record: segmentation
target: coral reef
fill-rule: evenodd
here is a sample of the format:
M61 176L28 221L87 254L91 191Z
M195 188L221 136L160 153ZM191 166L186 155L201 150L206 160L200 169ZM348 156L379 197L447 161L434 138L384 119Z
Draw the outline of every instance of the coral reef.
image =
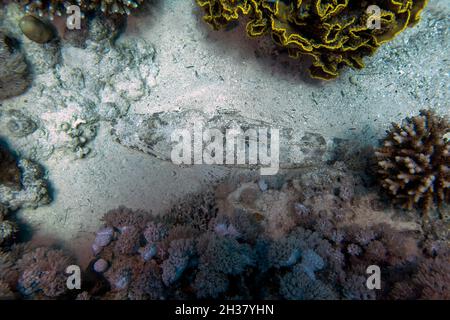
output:
M78 5L83 13L100 10L102 12L109 15L116 14L124 14L129 15L133 9L136 9L144 0L44 0L40 1L30 0L15 0L15 2L19 3L26 12L36 14L40 16L48 15L52 17L56 15L60 16L66 13L66 8L72 5Z
M400 2L395 0L383 1L373 1L379 10L379 27L374 25L369 6L366 2L356 0L334 1L311 0L307 1L297 0L290 1L246 0L233 1L225 0L197 0L198 5L205 11L204 20L215 29L223 28L245 16L249 19L246 28L248 35L252 37L258 37L265 34L270 34L275 43L288 51L291 57L297 58L303 55L311 56L313 60L310 72L313 77L323 79L332 79L337 77L343 65L360 69L364 67L363 58L374 53L379 46L393 38L408 27L414 25L419 20L421 11L426 6L427 0L412 0Z
M91 270L107 281L101 295L87 287L79 299L201 299L209 298L242 299L395 299L412 297L441 298L446 296L449 283L445 270L433 277L424 270L439 268L439 264L448 259L448 233L443 233L447 225L436 225L429 229L417 230L411 224L394 222L387 224L383 217L362 223L356 218L352 209L357 203L359 182L338 163L334 168L323 168L300 173L288 173L280 184L279 177L264 181L225 182L218 187L214 195L197 196L179 204L160 217L144 212L136 212L122 207L107 213L104 218L105 226L98 231L93 247L95 257L91 264ZM369 265L379 265L383 273L381 290L369 290L366 285L367 275L366 270Z
M450 142L444 138L450 131L450 123L446 118L440 117L430 110L422 110L419 116L405 119L401 125L393 123L392 128L387 134L382 146L375 153L378 163L378 172L382 187L395 202L407 209L411 209L415 206L421 207L426 213L435 206L439 207L450 201Z
M12 97L22 94L29 87L30 81L29 73L27 65L22 54L19 52L12 46L13 42L1 29L0 32L0 101Z
M391 220L392 224L383 223L383 219L361 222L354 218L353 212L345 204L352 202L352 207L357 207L359 195L358 184L339 162L335 166L306 171L290 172L266 181L249 181L243 177L220 183L215 192L188 198L160 216L121 207L104 214L104 225L97 233L92 248L95 255L84 274L82 291L69 292L65 285L65 268L74 261L65 251L49 247L33 248L26 244L7 245L0 250L0 298L53 299L142 299L367 299L448 299L449 285L449 224L439 219L420 230ZM382 269L381 290L369 290L366 285L367 277L366 268L371 265L377 265ZM284 222L283 227L277 232L272 215L285 215L277 222ZM266 205L276 199L282 211ZM317 204L327 201L328 211ZM256 195L252 196L246 191L250 186Z

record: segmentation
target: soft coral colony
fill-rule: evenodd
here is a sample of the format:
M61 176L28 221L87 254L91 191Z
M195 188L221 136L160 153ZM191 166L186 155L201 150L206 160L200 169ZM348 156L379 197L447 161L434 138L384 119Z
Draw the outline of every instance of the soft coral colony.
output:
M205 11L204 20L215 29L220 29L245 16L249 18L246 29L249 36L254 37L270 34L276 44L288 50L290 57L298 58L303 55L309 55L314 59L310 71L312 77L323 79L332 79L338 77L341 67L348 66L360 69L364 67L363 58L374 53L380 45L392 39L402 31L418 22L422 9L426 6L427 0L379 0L371 2L380 9L380 28L373 28L368 21L372 18L368 2L357 0L291 0L287 1L269 0L197 0L198 5Z

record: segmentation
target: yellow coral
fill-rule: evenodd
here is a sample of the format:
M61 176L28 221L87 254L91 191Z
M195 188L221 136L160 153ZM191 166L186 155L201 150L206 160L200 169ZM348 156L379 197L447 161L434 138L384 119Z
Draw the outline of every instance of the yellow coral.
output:
M406 28L415 24L420 18L420 14L428 0L379 0L374 2L379 10L379 28L375 28L369 23L373 18L368 2L356 0L208 0L196 0L198 4L205 12L204 20L215 29L222 28L231 22L245 16L249 18L246 29L249 36L256 37L269 33L276 44L287 49L291 57L298 58L303 55L309 55L314 59L310 70L312 77L329 80L337 77L341 68L345 65L360 69L364 67L363 57L373 54L380 45L392 39Z

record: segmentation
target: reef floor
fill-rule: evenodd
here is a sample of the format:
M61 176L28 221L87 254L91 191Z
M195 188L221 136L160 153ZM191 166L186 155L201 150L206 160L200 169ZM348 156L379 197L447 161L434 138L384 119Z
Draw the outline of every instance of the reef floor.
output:
M63 41L58 48L47 47L44 51L25 39L23 45L28 59L36 63L33 87L24 95L3 101L0 105L0 134L19 155L39 162L46 170L52 193L51 205L20 209L17 215L33 229L34 242L60 241L76 252L81 261L88 262L91 254L90 247L104 213L121 205L134 209L142 209L157 214L164 212L181 199L210 188L226 177L240 174L242 168L202 165L182 167L149 154L141 144L142 140L127 140L111 133L119 119L144 119L156 113L199 111L211 118L229 113L238 114L239 119L249 119L294 132L292 143L301 147L306 144L314 156L308 160L321 164L338 154L342 159L353 148L376 145L391 123L416 114L422 108L433 108L438 114L450 116L450 74L449 45L450 3L446 0L431 0L424 12L421 22L381 48L373 57L366 59L366 68L362 70L347 70L336 80L329 82L311 80L307 74L304 63L276 56L276 51L268 49L264 41L250 41L241 30L215 32L201 21L201 14L193 1L174 0L170 1L153 1L147 12L129 18L127 28L110 51L97 33L97 42L88 44L86 48L77 48ZM11 110L18 110L37 124L38 129L25 137L13 137L4 123L11 117ZM14 25L17 9L11 6L3 12L1 24L20 38L20 32ZM78 130L77 134L62 130L65 125ZM320 138L305 141L304 136Z

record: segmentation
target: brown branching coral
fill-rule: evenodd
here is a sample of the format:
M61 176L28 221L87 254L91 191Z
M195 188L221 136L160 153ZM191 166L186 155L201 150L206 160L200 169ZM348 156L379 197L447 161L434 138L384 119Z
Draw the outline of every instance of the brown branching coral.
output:
M18 52L11 45L13 41L0 30L0 100L6 99L12 97L22 94L28 88L30 81L27 65L22 54Z
M66 285L67 276L65 273L66 268L73 264L73 259L62 250L45 247L41 247L23 255L23 256L17 263L20 274L18 285L19 292L26 297L30 297L36 299L45 299L61 297L69 291Z
M394 123L385 140L382 147L377 150L375 154L378 161L379 173L381 185L395 202L407 209L411 209L415 206L421 207L426 213L435 206L439 207L450 201L450 142L443 137L450 132L450 123L446 118L440 117L432 111L422 110L419 116L405 119L401 126Z
M37 1L33 0L14 0L17 2L23 7L26 12L36 14L40 16L48 15L51 17L55 15L61 15L66 13L66 8L72 5L76 5L79 6L82 12L96 11L99 10L106 14L130 14L132 10L138 7L144 0L41 0Z
M303 55L310 55L313 59L313 64L310 70L312 76L317 78L328 79L336 78L344 65L360 69L364 67L363 57L373 54L380 45L392 39L406 28L415 24L419 19L420 14L428 0L412 0L400 1L396 0L367 2L358 0L335 0L331 1L315 0L294 0L290 1L270 0L197 0L198 5L205 11L204 20L216 29L222 28L244 16L249 18L246 28L249 36L256 37L269 33L276 44L288 50L290 56L297 58ZM371 16L369 4L376 5L380 11L378 17ZM374 18L379 20L380 24L379 28L372 23Z

